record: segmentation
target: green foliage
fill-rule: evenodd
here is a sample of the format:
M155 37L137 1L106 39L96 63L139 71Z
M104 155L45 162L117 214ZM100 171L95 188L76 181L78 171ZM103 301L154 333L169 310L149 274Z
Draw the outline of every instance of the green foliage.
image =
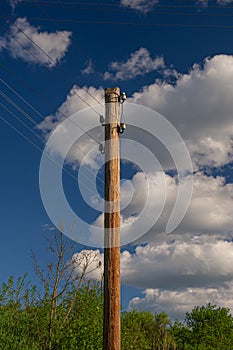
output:
M157 313L153 315L152 313L145 311L138 311L134 310L130 312L124 312L122 315L122 350L130 349L139 350L160 350L158 349L169 350L174 344L173 338L170 334L170 330L171 322L169 319L167 314L163 312L158 314Z
M20 289L14 288L14 281L11 277L7 284L3 284L0 295L3 302L0 306L0 350L26 350L49 349L48 337L49 323L49 319L51 303L45 299L35 302L32 296L35 292L34 288L25 290L26 294L22 295L19 302L15 299ZM71 290L67 294L56 310L56 321L52 335L51 348L57 350L68 349L72 350L77 349L85 349L96 350L102 348L102 295L99 286L94 284L86 283L86 285L79 288L78 293L73 285ZM67 318L67 308L70 304L70 299L75 296L75 301L72 310ZM25 299L28 299L26 304Z
M86 279L88 264L93 263L93 254L85 250L85 255L73 263L70 257L66 258L67 253L73 250L68 246L61 233L54 235L55 246L50 242L50 250L55 256L45 272L34 259L36 272L42 280L43 290L29 283L26 275L15 280L12 276L0 288L0 350L102 350L103 316L103 298L101 284ZM152 314L146 311L137 311L123 312L121 319L121 350L228 350L233 349L233 319L227 308L209 304L205 306L195 306L192 311L187 313L183 323L177 321L172 324L165 312Z
M103 296L99 284L85 280L77 289L76 283L69 283L56 306L52 334L49 329L52 303L52 294L45 293L42 298L38 298L38 288L27 283L27 275L14 281L14 277L10 277L7 283L3 283L0 289L0 350L81 350L102 350L103 304ZM122 350L209 350L231 350L233 341L233 318L229 313L229 309L209 304L201 307L197 306L187 313L183 324L177 321L172 324L166 313L152 313L145 311L137 311L123 312L121 322L121 346Z
M177 349L194 350L228 350L232 349L233 337L233 318L229 313L229 309L222 307L218 307L215 305L208 304L205 306L195 306L192 311L187 313L185 319L184 323L178 322L174 323L171 329L171 333L172 333L177 345Z
M231 349L232 345L233 337L233 318L229 313L229 309L222 307L218 307L215 305L208 304L205 306L196 306L191 312L186 314L185 322L191 331L191 344L193 344L199 349L204 349L227 350Z

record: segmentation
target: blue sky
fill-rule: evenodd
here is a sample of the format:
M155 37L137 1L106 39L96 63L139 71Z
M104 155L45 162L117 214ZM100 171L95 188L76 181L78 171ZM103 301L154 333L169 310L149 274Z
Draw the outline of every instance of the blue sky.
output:
M96 126L104 108L96 100L104 103L104 88L118 86L127 93L128 101L161 113L178 131L187 145L194 168L192 199L184 219L171 234L164 232L178 189L174 168L161 147L156 155L163 166L164 172L150 172L151 192L155 199L159 198L162 175L166 185L167 195L164 212L157 224L134 246L127 246L122 249L122 305L155 311L167 311L171 317L182 318L184 313L195 305L211 302L227 306L233 311L232 291L233 287L232 211L233 205L233 154L232 150L233 130L232 116L233 104L233 49L232 42L233 20L233 1L226 0L200 1L169 1L117 0L97 2L78 1L33 1L5 0L0 2L0 69L1 177L1 221L2 239L0 259L1 281L5 281L10 275L18 276L28 272L34 279L31 255L31 249L35 250L41 261L47 261L48 254L44 237L47 225L52 225L42 203L39 185L39 170L42 152L51 132L66 118L79 111L78 122L82 129L81 118L96 118ZM72 148L67 156L63 184L68 200L75 212L89 224L96 222L101 224L101 211L86 204L82 198L76 181L82 152L87 153L94 145L93 140L86 135ZM123 222L133 222L144 206L145 179L138 169L122 162L122 178L132 181L125 181L122 188L122 195L125 200L130 196L130 183L133 184L136 195L122 215ZM60 157L66 144L65 138L52 143L53 151ZM96 171L98 163L94 157L100 157L94 152L93 159L88 155L84 162L91 171ZM136 131L139 142L149 147L152 141L144 134L140 137ZM103 171L98 171L98 186L102 192ZM154 201L148 208L148 215L154 216ZM91 135L101 141L101 128ZM125 109L125 119L130 118L129 102ZM134 131L130 127L124 135L133 135ZM98 259L104 259L100 250Z

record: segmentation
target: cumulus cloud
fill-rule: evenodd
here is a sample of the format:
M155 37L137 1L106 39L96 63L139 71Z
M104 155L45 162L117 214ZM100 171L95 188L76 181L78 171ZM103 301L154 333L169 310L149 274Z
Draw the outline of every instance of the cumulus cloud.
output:
M232 118L233 102L232 98L233 92L233 56L229 55L218 55L211 58L207 58L202 65L195 64L189 72L185 74L176 74L177 80L173 83L169 83L164 80L158 80L153 84L146 86L140 91L134 93L132 98L128 98L128 101L143 105L151 108L159 112L175 126L185 141L189 149L194 166L198 169L205 166L212 167L219 167L225 165L233 160L233 127ZM74 93L78 92L90 105L97 103L81 88L74 86L68 95L66 100L59 108L56 114L52 116L48 116L45 120L39 127L47 133L57 125L62 119L62 113L68 116L77 111L88 106L82 101L77 101L77 97ZM136 64L131 71L131 60L129 60L124 69L119 73L121 77L132 76L140 71ZM100 99L105 95L102 88L96 89L89 86L89 91ZM163 153L159 160L163 163L168 161L169 157ZM150 67L158 64L151 57L148 61ZM149 138L144 136L144 144ZM166 164L166 167L172 168L171 164ZM103 108L99 113L103 115ZM126 130L129 136L130 129ZM124 110L127 111L127 104ZM137 135L134 131L134 137Z
M233 243L228 241L217 240L208 236L208 240L203 236L198 236L188 241L177 240L170 242L166 241L159 244L151 244L136 247L135 253L131 254L127 251L123 252L121 257L122 265L122 276L124 282L129 285L140 288L148 288L166 290L175 290L189 288L213 288L223 286L227 283L233 280Z
M198 169L203 166L222 166L232 161L233 157L232 147L233 131L232 117L233 103L232 97L233 93L233 56L227 55L218 55L204 61L203 65L194 65L188 73L180 75L174 84L158 81L151 85L143 88L142 91L134 93L131 101L147 106L159 111L163 115L174 125L183 137L190 150L192 159L196 166L196 174L192 179L194 183L194 189L190 206L182 222L177 229L178 233L195 235L197 232L215 235L232 231L232 184L226 184L224 178L205 175ZM166 204L163 212L155 226L143 238L143 242L153 241L164 231L176 198L178 186L176 177L160 172L150 173L151 186L151 193L155 200L150 201L146 220L154 217L159 203L156 199L162 196L162 178L165 177L165 187L167 191ZM48 138L53 129L66 117L86 107L85 103L79 100L75 93L80 94L83 99L93 106L94 100L84 89L74 86L64 102L55 115L48 116L39 126ZM138 228L138 219L145 202L143 197L135 195L132 199L129 206L122 212L123 237L129 237L128 243L139 237L134 237L135 228ZM67 159L71 163L80 162L95 142L88 137L83 139L71 149ZM54 144L54 150L62 154L64 146L69 142L69 134L62 127L56 132L60 133L62 142ZM135 194L141 194L141 190L145 185L145 178L138 173L132 180L135 190ZM104 95L103 88L97 89L91 87L87 90L98 99L102 99ZM95 154L96 159L86 158L87 163L91 169L98 168L98 149ZM98 116L89 109L86 114L86 120L97 120ZM126 201L133 194L125 186L123 196ZM103 115L103 108L98 105L96 110ZM143 137L142 143L147 141L148 137ZM101 217L95 222L101 225ZM190 180L187 176L183 184ZM98 204L96 198L90 199ZM171 165L164 169L172 169ZM127 104L123 110L127 111ZM80 119L76 123L80 126ZM163 158L167 159L167 154ZM98 136L98 132L94 136Z
M171 241L165 241L158 244L149 244L145 246L138 246L133 254L126 250L121 253L121 275L123 284L142 289L144 295L136 297L130 300L129 309L139 309L148 310L152 312L167 312L171 318L175 318L182 319L187 311L189 311L196 305L203 305L209 302L230 308L233 313L233 301L232 297L233 287L233 242L214 238L207 235L202 236L200 235L185 242L181 240ZM98 250L85 250L74 255L72 259L77 265L76 272L80 273L87 264L87 278L101 280L103 275L103 254Z
M103 114L104 110L101 104L103 100L104 93L103 88L96 89L95 87L84 87L82 88L76 85L74 85L67 96L65 100L58 109L55 114L47 116L45 118L37 127L47 138L55 128L63 121L67 118L76 113L86 108L90 105L91 106L96 105L98 100L101 103L96 106L94 106L98 114ZM97 115L94 116L97 118Z
M145 0L121 0L121 6L127 7L131 9L145 14L149 12L159 1L160 0L153 0L149 1Z
M129 59L124 62L118 61L112 62L109 66L109 71L104 73L104 78L105 80L109 79L114 80L127 80L135 78L136 76L143 75L164 67L164 61L162 57L158 57L152 58L149 51L145 48L142 47L136 51L131 54Z
M216 238L210 235L197 234L197 235L184 241L182 235L174 240L172 240L172 235L169 236L170 240L164 234L160 243L151 243L145 246L138 246L133 254L125 250L121 255L122 273L122 279L125 284L143 289L144 296L139 296L132 299L129 304L130 309L136 308L146 310L153 312L160 312L165 311L174 319L183 319L186 312L191 310L196 305L203 305L208 303L212 303L230 308L233 313L233 301L232 297L233 287L233 246L232 237L229 236L227 240Z
M18 18L10 27L10 32L2 39L2 46L7 49L11 56L16 59L20 58L26 62L37 64L51 68L57 65L65 55L71 42L71 32L65 31L66 32L58 31L51 33L42 31L40 27L30 25L26 18Z
M123 245L125 241L132 242L136 240L137 243L153 242L157 243L169 237L161 236L165 229L175 202L179 185L174 177L159 172L150 176L150 185L149 190L147 180L142 173L138 173L133 177L131 182L134 192L132 197L132 188L122 187L123 196L122 201L128 201L128 198L132 198L129 204L121 213L121 241ZM193 192L190 204L182 221L176 229L175 233L180 235L179 239L185 240L196 236L197 233L208 234L214 236L223 236L231 232L233 227L232 209L233 205L233 184L226 184L224 177L217 177L207 176L201 173L197 173L192 177L193 183ZM92 225L103 227L103 215L100 215ZM165 206L156 223L156 217L160 212L160 203L165 194ZM147 224L151 217L154 219L152 228L149 230ZM141 213L146 204L146 214L142 220ZM150 196L155 200L147 201L148 189L150 192ZM176 234L171 234L170 239L177 239ZM190 181L189 175L184 182ZM163 181L165 181L165 189L163 186ZM93 241L95 241L95 237L93 232Z
M143 294L146 296L142 297L136 297L131 300L129 304L129 309L138 309L147 310L153 312L160 312L164 311L173 319L183 320L186 312L190 312L194 306L201 306L210 303L224 307L229 308L233 313L233 301L232 297L233 287L233 282L227 283L225 287L207 288L187 288L180 290L173 291L169 290L151 289L146 289Z
M46 141L50 137L52 133L56 133L56 139L51 145L51 153L56 153L61 157L65 156L66 162L70 163L75 170L84 158L85 157L84 163L92 168L96 169L101 156L97 143L103 142L103 128L99 122L99 115L104 114L104 109L102 105L102 101L104 93L102 88L97 89L93 87L81 88L76 85L74 85L63 103L54 114L46 116L44 119L37 127L42 133ZM89 105L94 108L87 112L84 119L87 124L95 121L96 128L86 133L84 127L80 121L80 117L78 114L81 110L85 110ZM82 135L77 140L70 149L68 154L64 156L64 151L70 143L70 132ZM61 123L73 115L74 119L65 125ZM88 151L94 148L93 153L87 155Z
M232 80L233 76L233 56L229 55L218 55L211 58L207 58L204 62L203 66L195 64L192 68L189 73L185 74L179 76L175 84L171 84L161 81L157 81L153 84L146 86L139 92L134 93L132 101L149 107L158 111L164 116L177 128L190 150L193 162L198 166L206 165L211 167L225 165L233 160L233 150L232 146L233 132L232 116L233 102L232 100L233 90Z

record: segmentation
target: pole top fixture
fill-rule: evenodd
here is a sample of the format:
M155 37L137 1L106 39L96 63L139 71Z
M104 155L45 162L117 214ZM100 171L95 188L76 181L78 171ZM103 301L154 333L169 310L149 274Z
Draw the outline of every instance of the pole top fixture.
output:
M118 87L114 87L116 88L109 88L105 89L105 103L109 103L113 102L111 103L119 102L120 98L120 88Z

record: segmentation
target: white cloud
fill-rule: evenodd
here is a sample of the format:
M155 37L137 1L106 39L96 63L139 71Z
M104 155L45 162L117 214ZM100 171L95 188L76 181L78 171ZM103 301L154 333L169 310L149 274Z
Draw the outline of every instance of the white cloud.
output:
M200 236L186 242L179 241L165 242L156 245L150 244L144 247L138 246L134 254L125 251L122 255L122 274L124 283L144 289L144 297L136 297L131 300L129 306L131 308L146 309L152 312L159 312L164 311L168 313L170 317L174 318L182 319L187 311L189 311L196 305L203 305L209 302L230 308L233 313L233 301L232 297L233 287L233 242L212 239L210 236Z
M65 100L58 109L54 115L50 115L45 118L37 127L48 137L55 128L64 120L74 114L86 108L90 105L95 107L96 111L103 115L104 109L101 105L93 106L99 101L102 103L104 94L103 88L96 89L95 87L85 87L81 88L76 85L74 85L67 96ZM98 118L97 114L95 117Z
M85 75L89 75L93 73L94 72L94 68L93 61L90 59L87 63L87 64L86 68L81 71L82 74Z
M233 77L233 56L227 55L219 55L212 58L207 58L202 66L194 65L190 72L179 76L175 84L156 82L133 95L132 101L155 109L165 116L177 129L186 141L197 170L201 165L220 166L232 161L233 157L232 145L233 133L232 113L233 107L233 87L232 83ZM220 177L204 176L202 172L197 171L193 179L194 183L194 190L189 210L176 232L178 233L195 235L196 233L218 235L232 231L233 224L232 213L233 202L232 201L233 185L225 183L224 178ZM81 95L83 99L91 105L95 102L84 89L74 86L64 102L55 115L49 116L38 126L48 137L56 125L70 115L86 107L85 103L78 100L75 92ZM143 238L142 242L157 240L165 228L176 198L178 188L175 178L165 175L167 196L165 209L155 227ZM129 223L122 233L133 238L134 229L137 225L137 217L146 202L139 195L134 197L127 209L122 212L122 222ZM70 152L68 159L71 163L80 162L94 143L90 138L83 138ZM154 198L161 198L162 192L162 186L158 186L159 177L162 173L155 173L150 175L152 185L151 192ZM54 150L62 154L64 145L70 141L66 131L61 128L59 130L62 136L62 141L54 145ZM133 178L136 194L140 194L146 180L141 176ZM98 89L90 87L88 91L99 99L103 99L104 93L102 88ZM148 216L154 217L158 202L155 200L150 203L148 209ZM98 167L98 156L93 160L87 157L86 161L92 169ZM99 118L90 109L86 118ZM128 194L126 187L123 197L127 199L132 194L130 189ZM102 114L104 109L94 106ZM125 115L127 124L127 113ZM186 182L190 180L186 177Z
M233 56L229 55L218 55L211 58L207 58L202 66L195 64L187 74L176 74L177 78L176 82L173 84L160 80L150 85L146 86L140 91L134 93L132 98L128 98L128 100L151 108L159 112L173 124L180 133L187 145L190 151L193 163L197 169L201 166L221 166L231 162L233 159L233 127L232 118L233 102L232 98L233 92ZM50 116L39 126L47 133L57 125L57 122L62 120L61 112L68 116L80 109L87 107L86 103L78 101L75 91L81 94L87 102L92 105L96 102L81 88L74 86L68 95L66 100L58 110L55 116ZM120 77L132 76L140 72L140 68L133 65L129 58L124 69L115 74L120 74ZM103 98L104 93L102 88L98 89L90 87L89 91L97 96L98 99ZM163 163L170 159L164 152L159 159ZM151 68L155 63L152 58L149 58ZM172 165L166 164L165 170ZM103 108L99 113L103 115ZM163 71L166 73L166 66ZM124 110L127 111L127 104ZM127 115L125 115L126 119L127 124Z
M88 157L86 155L96 144L96 140L101 143L103 140L103 128L99 122L99 115L103 114L104 110L101 105L104 93L102 88L97 89L93 87L81 88L75 85L74 85L65 100L54 115L45 116L45 118L37 127L43 134L46 140L47 140L55 129L57 136L57 143L53 143L53 151L63 157L64 150L70 143L70 138L69 131L70 125L74 131L81 132L83 136L72 146L66 158L66 162L69 162L75 169L82 160L85 155L86 157L84 162L92 168L96 168L100 152L96 148L96 152ZM81 125L78 116L72 124L67 125L67 128L60 124L64 121L64 120L78 112L88 107L90 104L98 114L96 114L92 109L87 115L88 120L96 120L96 125L100 126L86 134ZM96 103L100 100L100 104Z
M233 243L221 240L215 240L213 237L207 236L200 237L186 241L176 240L172 242L164 242L137 247L134 254L131 254L127 251L123 252L121 257L122 265L122 277L125 284L144 289L148 288L166 290L175 290L189 288L210 288L222 286L233 280Z
M18 18L10 27L10 34L6 35L2 40L4 40L4 47L8 50L12 57L16 59L20 58L26 62L31 63L39 64L51 68L57 65L66 53L69 46L71 42L71 32L65 31L66 32L58 31L53 33L49 33L41 30L40 27L37 27L30 25L26 18ZM38 48L39 46L43 51Z
M86 278L91 279L97 280L101 281L103 277L103 273L104 259L103 254L101 254L99 250L83 250L74 254L72 257L72 263L75 269L75 272L79 275L83 274L84 272Z
M210 303L224 307L229 308L233 313L233 301L232 297L233 289L233 281L224 287L208 288L187 288L180 290L173 291L169 290L151 289L146 289L144 292L145 296L141 298L142 297L136 297L131 300L129 304L129 309L138 309L147 310L153 312L166 312L173 320L178 319L183 320L186 312L190 312L194 306L201 306Z
M152 198L160 198L160 201L151 201L147 203L147 214L144 219L139 221L141 212L145 205L147 197L147 181L142 173L137 173L133 178L131 183L134 189L134 194L130 203L121 213L122 226L121 231L121 242L132 242L136 240L138 243L153 242L157 243L167 238L174 239L178 238L173 234L170 236L161 236L165 229L175 202L178 186L176 179L168 175L159 172L150 176L150 186L149 190ZM233 231L233 219L232 215L233 201L233 184L225 184L224 178L220 177L215 178L210 176L206 176L201 173L196 173L193 178L193 192L190 204L186 214L183 220L176 229L175 233L180 235L179 239L186 240L186 238L195 237L196 233L208 234L215 236L223 236ZM147 232L143 231L147 225L148 218L155 217L158 212L161 199L164 195L163 182L165 179L166 203L163 211L154 227ZM131 188L122 187L123 200L127 202L127 198L132 196ZM92 225L103 227L103 215L100 215ZM184 186L191 180L188 176L184 182ZM95 241L95 237L93 232L93 241ZM141 235L139 239L138 231Z
M162 57L152 58L149 51L143 47L131 54L129 59L124 62L117 61L113 62L109 65L109 72L104 72L104 78L105 80L109 79L114 80L125 80L132 79L140 75L144 75L160 68L164 68L164 61Z
M171 84L160 81L145 87L139 92L135 92L131 101L147 106L158 111L170 121L178 130L190 149L193 162L197 167L201 165L214 166L221 166L233 160L233 150L232 146L233 132L232 114L233 106L233 87L232 83L233 75L233 56L229 55L218 55L212 58L207 58L204 62L203 66L195 64L188 74L184 74L179 76L175 84Z
M149 12L159 1L160 0L150 0L152 1L144 0L121 0L121 6L127 7L137 11L145 14Z
M123 284L128 285L142 289L144 296L139 296L131 300L129 304L129 308L145 309L154 312L160 312L164 311L168 313L170 317L174 318L182 319L187 311L189 311L196 305L203 305L209 302L230 308L233 313L233 300L232 296L233 290L233 242L216 239L207 235L202 236L197 236L189 241L183 242L181 240L169 241L137 247L134 254L126 250L121 253L121 276ZM85 265L88 265L87 272L87 278L101 280L103 276L103 254L96 250L85 250L75 254L72 259L77 265L76 272L80 273Z

